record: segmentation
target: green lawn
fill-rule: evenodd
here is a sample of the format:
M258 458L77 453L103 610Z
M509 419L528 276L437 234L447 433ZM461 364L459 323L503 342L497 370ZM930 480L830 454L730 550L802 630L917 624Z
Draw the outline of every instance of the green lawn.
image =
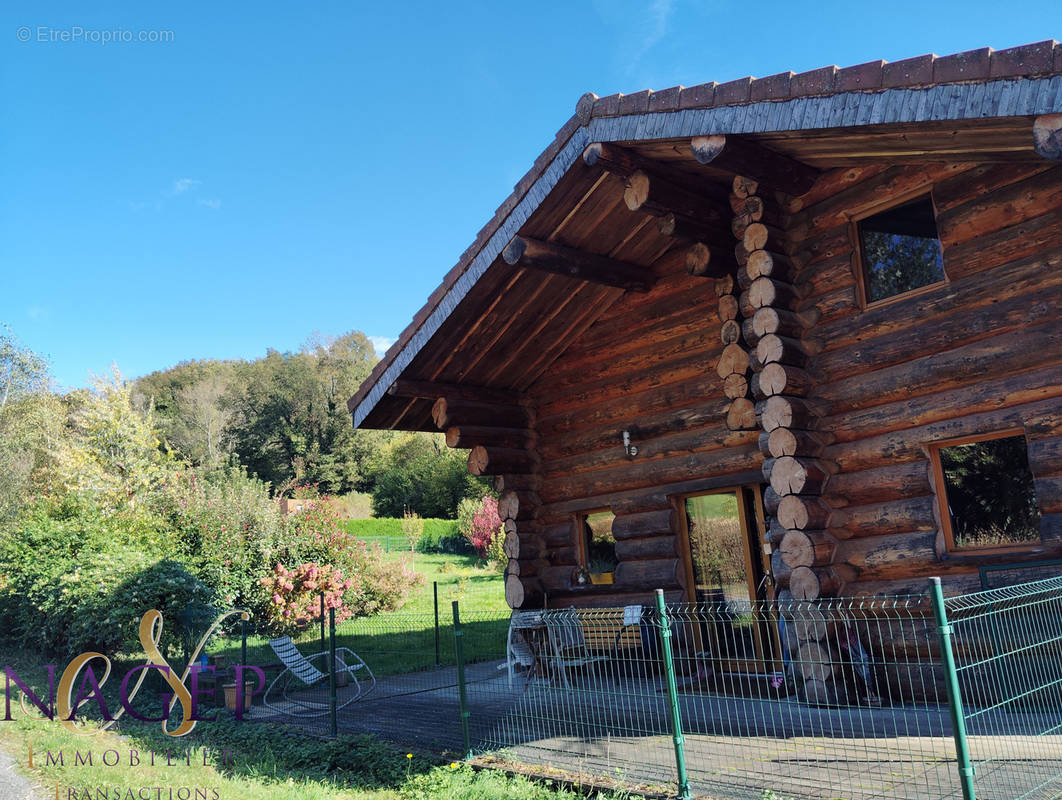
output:
M504 581L501 573L489 568L478 566L478 559L472 556L410 553L388 553L390 559L412 559L415 571L424 576L425 583L416 589L399 613L433 613L433 581L438 582L438 592L441 615L450 613L451 601L459 600L462 614L477 614L485 612L507 613L509 610L504 598Z

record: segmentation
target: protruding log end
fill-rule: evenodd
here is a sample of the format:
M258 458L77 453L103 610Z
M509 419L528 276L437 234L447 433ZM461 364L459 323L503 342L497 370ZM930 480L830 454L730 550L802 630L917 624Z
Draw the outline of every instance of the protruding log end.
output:
M1062 161L1062 114L1050 114L1037 117L1033 125L1034 150L1042 157L1053 161Z
M526 250L527 244L525 240L519 236L515 236L509 242L502 251L503 260L510 265L514 265L518 263Z
M711 252L707 245L701 242L697 242L688 249L686 257L686 270L689 275L698 276L704 275L708 272L711 259Z
M644 206L649 197L650 179L648 175L642 170L638 170L628 177L624 194L624 201L629 210L633 211L637 211Z
M708 164L718 157L722 152L726 145L726 136L717 134L708 136L699 136L692 139L691 144L691 153L698 162L702 164Z
M596 94L592 92L587 92L581 96L577 102L575 110L575 115L582 126L586 126L589 122L591 118L594 105L598 98Z
M732 192L739 198L746 198L756 194L759 185L757 181L740 175L734 177L732 184Z
M729 407L726 418L726 425L731 430L752 430L757 427L754 403L746 398L739 398L732 401Z

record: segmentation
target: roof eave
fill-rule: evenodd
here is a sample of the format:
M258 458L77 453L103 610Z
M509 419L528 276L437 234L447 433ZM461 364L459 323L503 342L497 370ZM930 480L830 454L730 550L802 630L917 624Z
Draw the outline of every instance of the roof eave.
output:
M590 94L581 99L579 113L569 121L484 229L400 340L349 402L355 428L359 427L390 387L491 265L590 142L648 141L720 134L747 134L877 125L1038 115L1062 112L1062 74L915 87L838 92L831 94L700 108L678 108L612 116L591 116L599 107ZM681 93L675 92L677 105Z

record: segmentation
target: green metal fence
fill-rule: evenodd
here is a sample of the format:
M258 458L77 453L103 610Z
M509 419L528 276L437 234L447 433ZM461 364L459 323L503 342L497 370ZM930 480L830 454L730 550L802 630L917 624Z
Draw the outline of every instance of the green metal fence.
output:
M298 652L318 667L324 678L308 684L292 673L281 676L285 666L268 641L275 635L255 620L231 627L208 645L210 657L229 681L234 665L242 662L263 668L269 685L279 678L269 695L270 705L264 704L261 692L255 696L247 720L287 724L316 736L334 736L341 733L371 733L413 749L457 751L461 745L459 714L456 640L451 609L445 604L437 613L391 613L340 621L331 626L327 610L310 619L304 630L291 636ZM470 678L499 675L498 664L504 656L510 614L503 612L470 612L463 615L463 656ZM365 664L343 676L345 647ZM332 665L340 666L337 686L332 686ZM330 654L340 650L338 662Z
M519 675L467 683L464 703L471 751L488 764L534 767L545 774L679 796L707 795L716 798L760 798L765 790L791 798L967 798L1008 800L1062 797L1062 606L1062 579L944 600L935 582L925 596L755 604L726 598L724 591L699 603L586 610L551 610L513 615L509 660L520 667Z
M970 793L978 799L1059 798L1062 794L1062 599L1062 576L1046 580L950 598L944 601L953 644L956 680L961 697L970 771Z
M377 677L372 691L336 712L308 719L287 718L256 706L250 718L296 725L315 735L368 732L407 746L561 779L662 795L760 800L764 790L779 798L834 800L953 798L957 800L1044 800L1062 797L1062 577L945 599L935 580L922 596L750 604L723 588L694 603L662 603L603 609L565 609L473 615L456 606L435 615L393 615L343 622L335 627L334 644L357 652ZM314 623L295 644L307 654L333 648L327 627ZM251 632L246 660L276 669L274 653ZM329 704L331 682L300 688L301 696ZM335 691L338 705L351 690L340 686Z

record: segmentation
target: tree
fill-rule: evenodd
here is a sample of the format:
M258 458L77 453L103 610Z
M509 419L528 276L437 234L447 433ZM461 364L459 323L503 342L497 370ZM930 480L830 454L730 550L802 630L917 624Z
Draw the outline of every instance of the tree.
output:
M0 410L12 400L28 394L37 394L46 390L50 380L49 368L46 360L22 344L7 325L0 325Z
M183 362L170 369L153 373L138 380L134 388L134 397L138 408L143 411L152 408L164 449L171 450L192 464L212 468L225 461L232 452L225 435L233 414L226 399L236 368L236 362L205 360Z
M47 391L50 381L48 365L45 359L22 345L9 328L3 325L0 329L0 477L0 519L15 513L31 495L44 491L55 482L56 463L64 438L66 411L61 399Z
M312 336L299 353L268 352L265 358L239 366L229 400L233 416L227 431L238 458L261 478L270 481L281 493L298 484L315 483L328 493L336 494L365 489L370 481L366 467L384 437L378 434L353 430L346 402L369 373L376 359L365 335L355 331L333 339Z
M447 448L441 434L412 433L398 437L385 449L375 466L376 480L371 490L374 514L378 516L400 517L407 512L414 512L423 517L455 518L459 502L466 497L482 497L486 488L485 482L467 474L467 452Z
M138 410L132 396L133 385L123 379L116 366L109 376L94 376L91 389L74 392L70 396L71 408L69 420L75 439L66 462L62 465L65 485L71 488L93 492L104 505L114 507L133 506L165 480L171 460L161 449L150 407L144 412Z
M225 432L232 415L222 401L228 388L228 381L220 375L213 375L179 391L176 399L177 413L186 431L194 432L195 436L189 436L182 449L192 458L193 462L209 467L217 466L225 453L224 440Z

